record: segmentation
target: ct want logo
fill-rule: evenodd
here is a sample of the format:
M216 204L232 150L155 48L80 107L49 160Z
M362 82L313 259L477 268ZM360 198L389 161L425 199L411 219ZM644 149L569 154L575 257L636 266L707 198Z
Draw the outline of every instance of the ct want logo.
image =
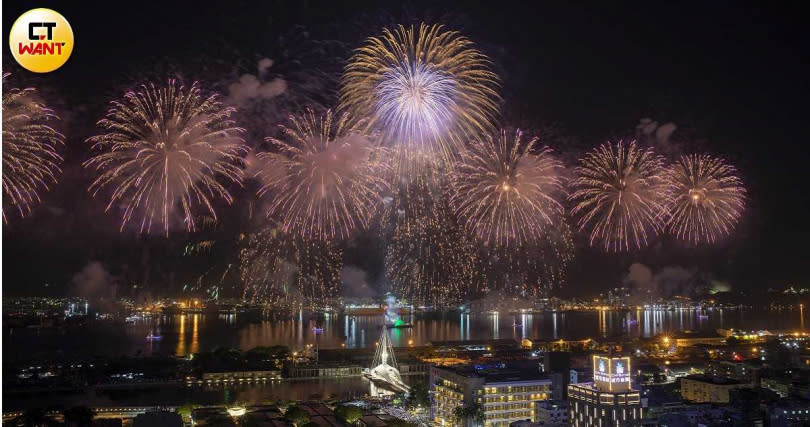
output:
M40 8L27 11L16 20L11 29L9 37L10 49L14 58L21 66L30 71L40 73L51 72L61 67L69 58L73 50L74 40L72 29L66 19L60 14L50 9Z

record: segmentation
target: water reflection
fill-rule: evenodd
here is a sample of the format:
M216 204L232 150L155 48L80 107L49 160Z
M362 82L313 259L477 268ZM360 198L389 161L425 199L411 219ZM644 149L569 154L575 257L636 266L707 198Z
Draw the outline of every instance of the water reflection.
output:
M299 311L293 319L268 321L250 321L246 316L193 314L169 316L158 316L131 324L109 323L96 324L92 328L80 327L68 329L16 330L11 335L7 330L4 337L3 356L23 360L41 353L47 354L59 351L73 355L96 355L171 354L182 356L220 346L247 349L258 346L285 345L298 349L317 344L322 348L370 348L378 338L384 320L382 316L316 316ZM793 330L804 327L804 313L803 308L776 312L761 310L644 310L528 313L514 314L503 313L455 314L426 319L406 315L402 321L412 324L412 328L391 329L393 346L422 345L438 341L510 338L573 339L653 336L678 330L696 330L713 331L719 328ZM163 335L160 341L148 341L144 338L152 331ZM312 328L323 328L318 337Z
M181 357L186 355L185 338L185 323L186 315L180 315L179 324L178 340L175 352L175 355Z

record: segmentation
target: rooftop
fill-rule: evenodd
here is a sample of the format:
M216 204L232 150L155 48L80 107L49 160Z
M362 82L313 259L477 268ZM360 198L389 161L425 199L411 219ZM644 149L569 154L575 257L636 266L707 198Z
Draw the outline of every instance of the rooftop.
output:
M685 376L684 378L687 379L707 383L711 383L719 385L736 385L741 383L736 380L724 377L716 377L708 375L698 374Z
M519 369L505 366L489 365L454 365L447 367L437 367L434 369L447 371L469 378L484 378L486 383L493 383L523 381L549 380L546 374L539 372L539 368L535 369Z

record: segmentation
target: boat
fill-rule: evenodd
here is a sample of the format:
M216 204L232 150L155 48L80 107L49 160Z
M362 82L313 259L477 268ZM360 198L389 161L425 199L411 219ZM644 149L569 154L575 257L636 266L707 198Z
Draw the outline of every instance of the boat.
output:
M413 326L412 324L408 323L403 323L399 321L392 324L386 324L386 328L389 329L403 329L412 328Z
M384 325L388 329L398 329L411 328L413 324L403 322L402 318L398 318L392 323L388 322Z
M148 341L155 341L163 339L161 338L163 337L159 334L155 334L154 332L150 331L149 335L145 336Z

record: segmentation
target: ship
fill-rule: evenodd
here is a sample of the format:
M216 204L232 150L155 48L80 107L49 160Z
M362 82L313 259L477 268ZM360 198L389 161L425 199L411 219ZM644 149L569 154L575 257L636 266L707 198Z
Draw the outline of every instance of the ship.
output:
M404 323L401 319L397 319L396 321L392 323L388 323L385 325L387 329L404 329L411 328L414 326L410 323Z

